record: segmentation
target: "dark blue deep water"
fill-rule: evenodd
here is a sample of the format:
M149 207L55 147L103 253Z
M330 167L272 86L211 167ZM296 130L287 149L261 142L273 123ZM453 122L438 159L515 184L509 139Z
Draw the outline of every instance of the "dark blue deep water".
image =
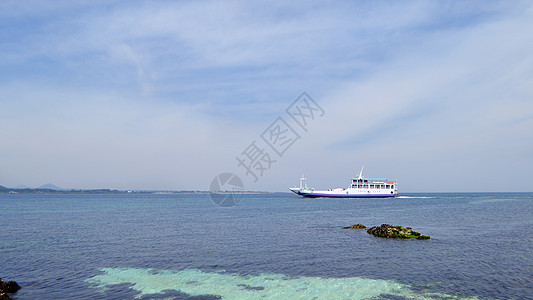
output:
M0 195L0 277L18 282L23 288L12 296L17 299L204 299L231 298L294 299L376 298L387 299L428 299L476 297L480 299L533 299L533 193L407 194L395 199L304 199L289 193L245 195L236 207L217 207L205 194L180 194L166 195L144 194L96 195ZM355 223L375 226L384 223L407 226L431 236L430 240L395 240L372 237L363 230L341 228Z

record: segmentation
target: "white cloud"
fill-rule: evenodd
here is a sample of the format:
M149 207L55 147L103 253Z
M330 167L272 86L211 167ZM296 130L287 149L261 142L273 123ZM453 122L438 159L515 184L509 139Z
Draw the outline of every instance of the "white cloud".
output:
M34 91L20 92L25 89L19 86L10 93L4 91L0 96L5 99L17 99L2 103L0 114L0 127L5 129L0 134L0 138L5 142L0 146L2 171L0 176L4 184L13 186L21 182L35 187L50 181L65 187L156 188L197 188L205 186L207 182L197 186L191 182L200 182L215 170L224 170L226 159L237 151L234 145L237 139L229 137L223 131L229 131L234 135L247 134L247 130L228 123L223 124L223 130L214 121L199 113L202 105L164 104L136 99L127 99L120 95L106 95L102 91L62 90L58 91L43 87Z
M4 32L5 46L1 51L0 65L9 70L0 76L0 128L0 139L13 142L1 145L0 185L39 185L49 181L68 187L164 188L205 189L213 175L226 171L240 172L234 158L252 141L305 89L326 109L326 115L256 184L248 184L255 189L283 190L304 171L326 187L341 184L364 163L370 175L396 177L407 190L482 190L492 174L491 166L500 174L526 175L525 170L531 168L532 96L532 11L528 4L450 4L419 2L407 4L344 3L333 6L316 3L267 4L232 1L163 3L114 2L109 5L87 3L80 6L63 3L56 7L14 9L4 3L2 16L11 27L20 27L20 37ZM439 183L455 175L464 184L445 188ZM431 177L439 181L422 182ZM499 187L492 190L515 190Z

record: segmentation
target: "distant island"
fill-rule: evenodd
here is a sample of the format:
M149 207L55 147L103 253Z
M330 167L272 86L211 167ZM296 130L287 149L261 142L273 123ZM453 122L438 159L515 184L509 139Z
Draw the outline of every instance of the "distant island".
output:
M127 190L105 189L68 189L60 188L52 184L47 184L37 188L22 187L8 188L0 185L0 194L118 194L139 193L162 194L187 193L204 193L204 191L139 191Z
M125 191L106 189L88 189L90 190L74 189L69 190L65 189L58 190L60 189L42 188L7 188L3 186L0 186L0 194L79 194L110 193L127 193L133 191Z
M180 191L164 190L128 190L106 189L67 189L61 188L49 183L37 188L32 188L25 186L19 186L12 188L5 187L0 185L0 194L128 194L132 193L139 194L181 194L186 193L207 194L211 193L210 191L198 190L184 190ZM269 193L271 192L259 191L242 191L243 194L258 194ZM225 191L229 193L234 193L236 192Z

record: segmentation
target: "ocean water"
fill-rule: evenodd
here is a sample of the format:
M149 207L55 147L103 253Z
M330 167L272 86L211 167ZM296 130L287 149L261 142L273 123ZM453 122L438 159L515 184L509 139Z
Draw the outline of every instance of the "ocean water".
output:
M0 277L18 282L23 288L13 296L17 299L533 299L533 193L405 194L395 199L305 199L289 193L244 195L240 203L233 207L220 207L213 204L208 196L201 194L155 195L151 194L91 195L0 195ZM423 234L432 236L430 240L396 240L373 237L362 230L341 228L357 223L374 226L384 224L409 226Z

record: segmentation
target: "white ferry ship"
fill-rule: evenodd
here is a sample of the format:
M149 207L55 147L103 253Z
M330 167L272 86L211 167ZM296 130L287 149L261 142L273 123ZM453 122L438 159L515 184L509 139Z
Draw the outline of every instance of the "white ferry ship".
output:
M397 181L390 181L385 178L364 178L362 174L363 172L364 166L363 166L357 177L352 179L351 184L348 188L338 188L326 190L316 190L307 187L306 179L303 175L300 179L300 187L288 188L293 192L304 197L319 198L317 197L336 198L386 198L397 197L398 194L397 189Z

